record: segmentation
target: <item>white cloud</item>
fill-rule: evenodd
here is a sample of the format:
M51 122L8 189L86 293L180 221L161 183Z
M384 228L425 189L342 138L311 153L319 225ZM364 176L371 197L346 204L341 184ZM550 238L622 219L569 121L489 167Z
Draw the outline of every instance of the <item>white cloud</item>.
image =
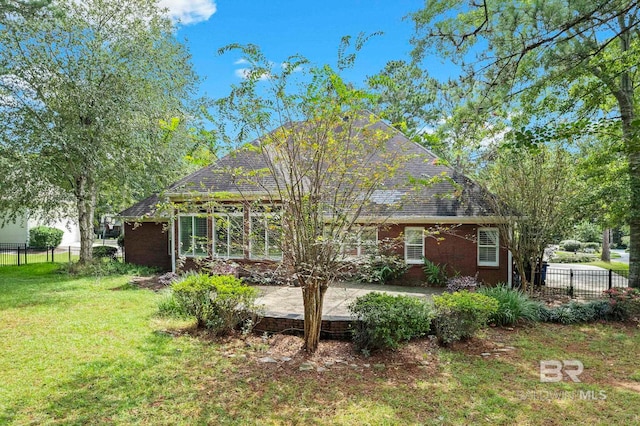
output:
M285 70L291 65L287 62L283 62L282 64L281 62L281 68ZM300 72L302 71L302 67L299 65L292 70L292 72Z
M178 21L184 25L194 24L208 20L217 10L216 3L212 0L160 0L159 6L169 10L169 17L174 21Z
M247 79L251 76L252 70L248 68L240 68L235 70L234 74L238 77L242 79ZM267 80L271 77L270 74L266 73L262 73L258 78L258 80L262 81Z
M240 58L234 62L234 64L239 65L244 64L248 64L249 62L248 60L244 58Z

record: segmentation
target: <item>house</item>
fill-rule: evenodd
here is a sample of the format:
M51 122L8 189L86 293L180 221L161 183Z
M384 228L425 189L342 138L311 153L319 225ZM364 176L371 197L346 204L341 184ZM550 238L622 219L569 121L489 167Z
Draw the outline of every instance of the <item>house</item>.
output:
M374 130L386 134L386 149L408 154L395 175L381 182L380 188L370 193L370 205L360 216L350 244L344 249L347 255L365 255L371 244L388 238L401 241L396 251L410 266L406 281L416 281L423 278L422 266L424 257L436 263L445 264L462 275L477 275L479 279L488 283L507 282L511 274L511 261L508 251L500 245L499 231L495 225L501 219L494 216L481 187L453 169L440 163L435 155L384 122L378 120L372 123L361 121L352 127L369 126ZM168 187L160 196L156 194L137 203L119 214L124 223L125 245L125 260L132 263L157 267L166 270L175 270L177 259L185 259L189 266L194 258L213 257L241 262L274 261L281 259L279 232L280 220L273 212L273 190L278 185L273 176L250 172L267 168L266 161L258 149L240 149L221 158L213 164L195 172ZM420 180L431 180L431 185L419 185ZM238 170L252 179L238 178ZM256 147L259 140L250 145Z
M28 244L29 240L29 231L35 227L40 226L46 226L56 228L64 231L61 246L68 246L80 241L80 233L78 224L72 218L68 218L51 221L38 220L29 216L28 214L20 214L13 220L4 221L4 225L0 219L0 244Z

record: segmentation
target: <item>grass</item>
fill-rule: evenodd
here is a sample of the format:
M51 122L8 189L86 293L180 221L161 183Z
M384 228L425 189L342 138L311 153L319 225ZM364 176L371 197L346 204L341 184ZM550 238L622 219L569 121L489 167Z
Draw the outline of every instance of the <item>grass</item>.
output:
M611 269L617 272L619 271L623 273L626 272L628 276L629 264L619 262L611 261L612 262L597 261L591 262L585 264L589 265L596 266L606 269Z
M183 331L191 323L169 321L155 316L162 294L126 286L129 277L76 278L56 273L56 265L42 264L0 269L0 424L445 424L640 424L640 378L636 350L640 345L640 329L613 324L570 326L546 324L512 330L490 328L480 340L448 350L442 349L422 353L430 366L389 363L386 369L330 369L321 373L299 371L297 365L256 363L254 350L237 341L217 342ZM582 382L540 383L538 375L539 360L576 358L585 364ZM475 346L493 342L517 348L512 352L496 352L485 358ZM586 395L606 394L606 399L580 399L580 390Z

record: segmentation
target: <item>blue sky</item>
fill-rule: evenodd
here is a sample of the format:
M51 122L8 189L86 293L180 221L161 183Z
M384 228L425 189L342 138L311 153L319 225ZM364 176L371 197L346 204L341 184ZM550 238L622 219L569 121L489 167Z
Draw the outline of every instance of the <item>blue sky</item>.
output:
M345 76L356 85L363 82L366 76L376 74L388 60L407 59L411 48L409 41L413 30L411 22L403 19L407 14L422 7L425 2L414 0L352 0L312 2L301 0L296 1L230 0L162 0L161 4L168 7L172 16L181 19L177 34L179 39L186 41L193 56L193 63L197 73L205 79L201 85L201 92L215 98L227 95L231 84L240 81L242 64L236 63L241 58L234 53L221 56L216 53L219 48L230 43L251 43L259 45L267 57L277 65L291 55L301 54L317 65L325 64L336 65L337 50L341 37L345 35L357 36L361 32L370 33L381 30L385 35L372 38L360 53L355 67ZM439 67L428 71L437 78Z

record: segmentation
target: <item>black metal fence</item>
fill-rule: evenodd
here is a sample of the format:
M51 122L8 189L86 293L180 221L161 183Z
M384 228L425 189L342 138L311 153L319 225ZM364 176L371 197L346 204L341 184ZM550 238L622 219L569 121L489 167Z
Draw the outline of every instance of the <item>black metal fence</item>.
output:
M624 270L587 269L583 267L572 265L567 265L567 267L550 267L543 271L542 276L537 276L534 291L538 295L543 297L558 296L568 296L572 298L583 299L596 299L605 297L603 292L615 287L628 287L628 271Z
M69 262L77 259L79 255L79 248L70 246L53 248L38 248L30 247L26 244L0 243L0 266L24 265L26 264L50 262Z

